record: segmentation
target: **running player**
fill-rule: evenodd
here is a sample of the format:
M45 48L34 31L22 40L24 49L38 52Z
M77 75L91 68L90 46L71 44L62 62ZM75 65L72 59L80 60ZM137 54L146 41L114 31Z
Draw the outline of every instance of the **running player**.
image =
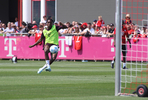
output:
M122 21L122 48L123 62L123 69L127 69L126 64L126 55L127 51L126 46L126 37L129 43L130 48L131 48L131 44L128 33L127 29L124 24L124 21ZM115 47L116 39L116 29L115 27L114 34L114 45ZM115 56L113 60L111 63L111 68L114 68Z
M59 26L57 26L53 25L53 20L51 19L47 19L47 29L44 29L40 39L34 44L29 46L29 48L31 48L38 44L39 43L44 39L45 39L45 43L44 50L46 63L41 69L40 67L37 73L40 74L46 67L46 71L50 71L49 72L51 71L50 65L53 63L57 56L57 53L55 54L50 53L51 57L50 61L49 58L48 53L50 52L49 49L52 45L57 45L57 46L59 45L58 40L58 35L59 37L58 32L60 29L64 29L67 28L63 23L59 22Z

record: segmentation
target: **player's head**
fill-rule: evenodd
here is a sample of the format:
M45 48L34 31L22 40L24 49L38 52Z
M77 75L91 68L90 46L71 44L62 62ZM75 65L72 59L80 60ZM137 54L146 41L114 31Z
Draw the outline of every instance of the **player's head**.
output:
M125 19L130 19L130 14L126 14Z
M50 27L53 25L53 20L51 19L47 19L47 26Z

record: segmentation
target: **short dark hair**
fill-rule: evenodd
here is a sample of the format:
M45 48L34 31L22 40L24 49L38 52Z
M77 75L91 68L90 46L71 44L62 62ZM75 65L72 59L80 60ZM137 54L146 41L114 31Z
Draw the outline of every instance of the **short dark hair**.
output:
M90 23L86 23L90 25L92 24Z
M22 25L26 26L26 24L23 20Z
M80 23L78 23L78 25L83 25Z
M143 28L147 28L147 24L144 24Z
M66 24L70 24L70 22L66 22Z
M108 26L112 26L111 27L115 25L112 23Z
M97 22L96 18L93 22Z
M47 23L48 21L49 20L53 23L55 22L51 19L48 19L47 18Z

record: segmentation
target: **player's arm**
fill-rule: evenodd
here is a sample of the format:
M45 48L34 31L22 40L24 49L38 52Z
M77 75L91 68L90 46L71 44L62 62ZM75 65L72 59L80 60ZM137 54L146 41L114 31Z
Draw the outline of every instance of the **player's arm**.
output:
M59 32L60 29L65 29L68 27L61 22L57 23L60 24L56 26L57 33L58 32ZM66 31L67 30L65 30L65 31ZM59 33L59 35L60 35L60 34Z
M64 29L69 28L61 22L59 22L59 26L61 26L60 29Z
M29 48L31 48L38 44L45 38L43 34L43 32L40 38L37 42L32 45L29 46Z

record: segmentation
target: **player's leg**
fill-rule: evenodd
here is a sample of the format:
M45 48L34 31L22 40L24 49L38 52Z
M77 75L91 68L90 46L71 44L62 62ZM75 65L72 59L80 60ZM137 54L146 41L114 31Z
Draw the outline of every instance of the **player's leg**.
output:
M54 62L57 57L57 53L58 54L57 52L56 54L50 53L51 57L50 61L50 65ZM51 67L50 69L47 65L46 71L51 71Z
M44 49L45 59L46 63L43 67L39 69L37 73L40 74L47 66L50 70L51 72L50 66L50 62L48 54L49 52L49 45L45 45Z
M46 71L51 71L50 64L49 56L48 53L50 52L49 49L51 45L49 44L47 44L44 49L45 57L47 67Z
M126 45L122 45L122 49L123 59L123 69L127 69L126 64Z
M58 53L54 54L50 53L51 56L50 65L56 60Z

